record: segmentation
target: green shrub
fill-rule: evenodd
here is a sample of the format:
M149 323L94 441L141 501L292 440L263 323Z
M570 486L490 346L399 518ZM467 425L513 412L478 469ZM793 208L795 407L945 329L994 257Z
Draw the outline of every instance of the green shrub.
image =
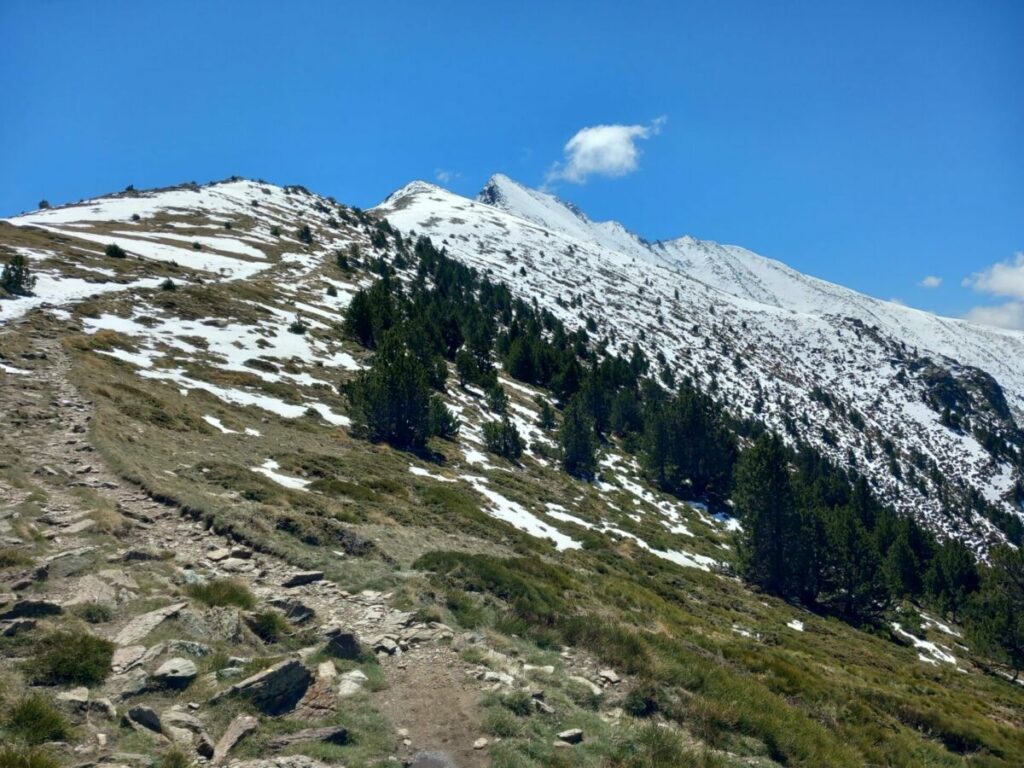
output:
M271 227L271 234L276 237L280 237L281 235L281 229L280 227L275 225Z
M141 220L141 216L137 213L133 213L131 216L131 220L134 222L137 222Z
M0 569L29 566L33 563L32 559L19 548L11 547L0 549Z
M35 285L36 279L25 256L21 254L14 254L3 268L0 278L0 284L7 293L18 295L30 294Z
M652 683L639 683L628 691L624 699L622 707L625 712L636 718L644 718L652 716L659 710L658 697L658 689Z
M297 317L289 324L288 328L289 332L299 335L303 335L308 328L301 318Z
M488 422L483 425L483 436L485 445L488 451L513 461L518 460L521 456L524 448L523 441L515 425L506 418L499 422Z
M164 291L172 291L176 290L177 286L172 279L168 277L161 284L160 288Z
M193 760L180 747L174 747L163 754L154 764L154 768L188 768L193 764Z
M193 241L192 246L193 250L197 250L197 251L202 249L202 245L201 243L197 241Z
M505 738L509 738L518 736L522 734L524 730L523 724L517 717L507 710L504 709L492 708L486 714L483 725L485 730L493 735Z
M44 199L39 202L38 207L41 210L49 209L51 206L48 200Z
M91 624L96 624L108 622L113 618L113 611L110 606L102 603L94 602L77 605L73 610L74 614L85 621Z
M252 618L248 623L253 632L266 643L276 643L287 633L290 628L288 621L278 610L267 610L261 612Z
M105 248L104 252L107 257L116 258L126 258L127 254L117 243L110 243Z
M87 685L103 682L109 673L112 656L115 648L113 643L80 630L62 630L53 633L39 642L32 657L26 663L26 669L32 681L38 684L76 684Z
M534 710L533 700L531 695L525 691L515 691L501 697L500 701L502 706L514 714L522 717L529 716Z
M245 609L252 609L255 604L255 597L244 583L233 579L218 579L200 584L190 585L186 591L189 596L209 606L235 606Z
M13 705L3 720L3 727L8 737L32 746L66 738L69 732L69 725L61 713L53 707L45 697L35 694L22 699Z
M40 749L30 748L0 747L0 768L60 768L60 764L48 753Z

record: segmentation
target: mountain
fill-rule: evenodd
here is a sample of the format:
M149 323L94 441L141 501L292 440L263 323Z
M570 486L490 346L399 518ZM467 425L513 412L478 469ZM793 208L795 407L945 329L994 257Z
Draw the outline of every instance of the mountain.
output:
M1012 551L992 545L1017 535L1021 393L1014 364L1021 337L875 301L735 248L688 239L650 244L615 223L593 223L577 208L498 176L473 201L416 181L368 212L298 187L242 179L120 192L0 220L0 414L0 766L232 764L236 768L323 768L327 766L763 766L964 765L1010 768L1024 764L1024 696L1004 634L1020 624L991 601L996 567L979 569L961 540L998 565ZM777 501L787 524L807 525L815 550L786 528L785 564L792 560L821 585L793 594L759 579L747 565L763 508ZM653 451L694 447L691 467L729 473L710 493L659 478ZM633 421L629 429L598 432L593 414L611 394Z
M495 275L577 328L592 322L598 333L623 349L637 341L652 358L662 353L671 369L716 392L740 416L755 419L815 447L840 464L861 471L889 503L943 535L961 538L980 550L1008 535L1019 542L1022 511L1021 468L1024 437L1018 425L1024 413L1024 333L985 327L874 299L794 270L741 248L688 238L649 243L615 222L593 222L574 206L496 174L473 201L419 181L394 193L375 210L401 230L428 235L458 258ZM566 306L569 297L583 299L577 309Z

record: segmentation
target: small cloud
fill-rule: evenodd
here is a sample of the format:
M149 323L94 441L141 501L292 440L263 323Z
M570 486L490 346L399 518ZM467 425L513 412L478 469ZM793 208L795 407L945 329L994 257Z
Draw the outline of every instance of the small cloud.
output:
M1014 258L995 264L980 272L974 274L964 279L963 285L985 293L1001 296L1006 296L1018 299L1024 299L1024 252L1018 252Z
M937 276L931 275L925 277L920 281L919 286L925 288L937 288L942 285L943 279Z
M447 184L461 177L461 173L459 172L439 168L435 170L435 179L442 184Z
M662 116L645 125L602 125L582 128L563 146L564 160L553 164L547 175L547 183L562 180L583 185L591 175L619 177L637 170L640 151L636 142L657 135L668 119Z
M988 307L984 306L974 307L966 313L965 319L976 323L1017 330L1024 330L1024 302L1012 301L1001 305Z

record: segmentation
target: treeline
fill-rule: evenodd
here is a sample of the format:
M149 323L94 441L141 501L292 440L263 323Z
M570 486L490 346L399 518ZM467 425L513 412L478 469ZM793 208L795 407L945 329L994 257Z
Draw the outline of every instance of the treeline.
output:
M758 424L733 421L717 402L688 380L677 382L659 354L658 371L636 344L624 356L612 352L606 339L592 339L585 328L572 332L550 312L514 297L507 287L448 257L424 237L411 246L384 223L373 241L380 250L393 240L396 254L390 264L380 257L363 258L356 247L337 259L344 271L363 264L379 277L372 286L357 293L344 314L344 330L365 347L377 350L371 366L346 387L356 433L405 448L422 449L430 436L453 438L460 425L436 394L446 388L450 364L461 386L481 390L491 411L504 416L508 399L498 380L496 362L513 378L550 391L561 413L561 422L543 399L539 424L557 435L564 470L584 479L597 474L600 444L613 439L638 457L649 481L684 499L703 498L720 507L730 499L743 526L739 539L739 568L744 578L769 592L858 622L876 619L899 600L918 600L953 618L974 617L972 627L984 627L988 646L1004 648L1024 619L1008 620L1007 600L984 587L997 581L981 572L970 550L958 541L941 542L914 522L878 502L863 478L836 467L811 447L790 448ZM488 449L515 462L526 447L514 424L507 417L487 425L483 433ZM752 444L740 453L737 435L748 437Z

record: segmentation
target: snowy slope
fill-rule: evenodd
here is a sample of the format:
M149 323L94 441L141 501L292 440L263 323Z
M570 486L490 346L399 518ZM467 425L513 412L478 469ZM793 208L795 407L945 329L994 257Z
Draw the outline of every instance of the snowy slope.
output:
M455 256L512 284L526 299L535 299L575 327L590 319L618 346L638 341L652 358L660 351L678 373L690 375L714 391L739 414L757 418L812 443L841 464L856 466L891 504L918 517L943 535L954 535L980 546L1002 536L977 510L979 495L1002 514L1021 514L1013 493L1019 478L1019 433L1011 413L1020 419L1024 401L1024 335L950 319L871 298L806 275L740 248L686 238L650 244L614 222L593 222L573 206L499 176L493 177L474 201L417 181L393 194L376 209L401 231L427 235ZM986 450L970 430L944 427L938 400L957 386L970 424L1000 433L1001 452ZM582 298L582 306L570 308L572 297Z

